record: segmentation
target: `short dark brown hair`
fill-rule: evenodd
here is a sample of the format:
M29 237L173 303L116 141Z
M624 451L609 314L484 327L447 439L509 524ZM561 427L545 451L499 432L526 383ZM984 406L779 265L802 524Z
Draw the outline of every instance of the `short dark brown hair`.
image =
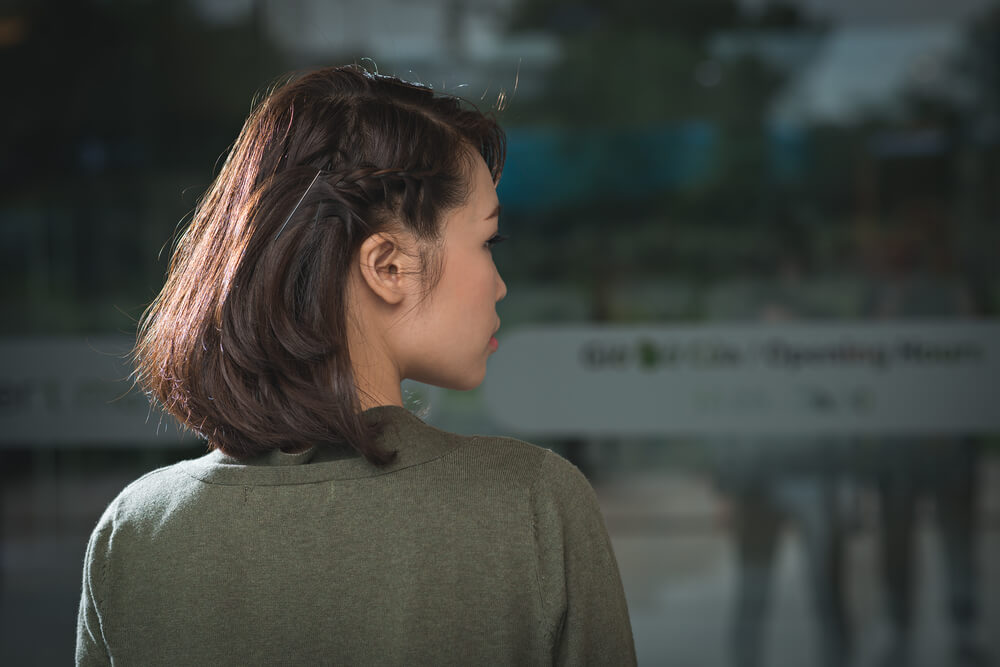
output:
M497 181L504 163L505 137L495 119L455 97L437 94L427 87L349 66L326 68L297 77L268 94L248 118L221 171L200 202L190 223L175 245L165 285L142 319L135 351L137 383L181 423L205 437L211 446L242 460L274 449L347 442L373 463L386 463L393 455L376 444L377 427L364 421L348 353L345 296L349 267L365 238L391 224L401 225L420 239L437 240L443 213L463 203L469 195L469 155L479 152Z

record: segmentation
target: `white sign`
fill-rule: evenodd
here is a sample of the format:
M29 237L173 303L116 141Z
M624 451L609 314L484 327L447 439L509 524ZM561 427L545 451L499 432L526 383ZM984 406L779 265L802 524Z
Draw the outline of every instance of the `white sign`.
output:
M502 338L499 353L492 358L484 390L488 411L497 423L517 433L544 435L715 435L944 434L1000 432L1000 321L951 321L802 323L721 325L527 327Z
M101 446L171 445L181 442L182 434L173 418L152 410L146 397L130 381L131 367L128 357L135 339L124 337L96 337L90 339L68 338L7 339L0 341L0 447L35 445L60 446L86 444ZM185 442L194 442L194 436L186 435Z

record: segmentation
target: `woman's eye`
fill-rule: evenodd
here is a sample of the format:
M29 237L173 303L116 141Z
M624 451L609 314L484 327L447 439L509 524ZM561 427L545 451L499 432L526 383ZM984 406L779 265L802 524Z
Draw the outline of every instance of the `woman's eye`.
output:
M487 240L485 244L487 248L491 248L496 245L508 239L508 236L498 234L494 234L491 238Z

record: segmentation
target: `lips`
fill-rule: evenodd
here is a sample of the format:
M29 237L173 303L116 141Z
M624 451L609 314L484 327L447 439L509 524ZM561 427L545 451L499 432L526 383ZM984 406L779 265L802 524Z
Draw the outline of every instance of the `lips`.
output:
M489 340L488 345L491 351L496 351L499 345L495 335L499 330L500 327L499 322L496 328L493 333L494 334Z

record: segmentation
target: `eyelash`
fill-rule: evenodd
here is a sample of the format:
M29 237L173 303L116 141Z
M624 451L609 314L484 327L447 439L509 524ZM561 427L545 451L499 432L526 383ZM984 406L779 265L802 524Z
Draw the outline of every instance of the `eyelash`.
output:
M508 239L509 237L504 235L496 234L487 240L485 244L487 248L491 248L500 243Z

